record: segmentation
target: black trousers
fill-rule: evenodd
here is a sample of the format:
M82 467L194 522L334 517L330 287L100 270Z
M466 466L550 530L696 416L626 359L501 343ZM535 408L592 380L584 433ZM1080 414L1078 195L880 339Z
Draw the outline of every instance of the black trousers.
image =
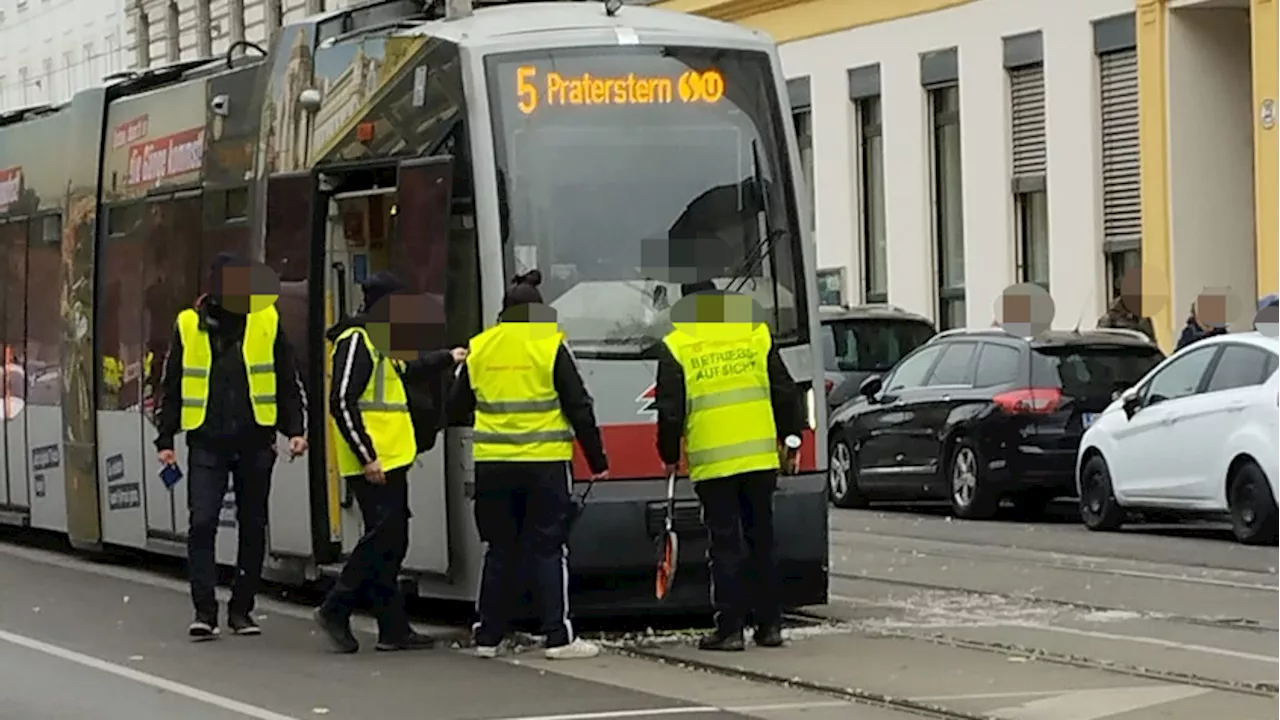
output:
M233 584L229 612L233 614L247 614L252 611L260 584L262 567L266 550L266 533L271 475L276 458L275 447L268 445L248 448L191 446L189 452L188 504L189 513L188 562L192 600L197 614L203 618L216 619L218 610L215 594L217 575L215 544L223 502L230 476L235 497L238 538L237 571Z
M408 466L385 472L386 484L378 485L368 482L363 476L347 476L346 481L351 488L362 515L365 531L351 553L338 580L324 601L325 611L347 618L356 607L367 603L372 609L377 620L380 640L390 642L400 639L409 632L410 628L398 579L408 549L410 512L407 480Z
M480 591L477 606L479 621L475 635L476 644L484 646L497 646L509 630L527 582L531 583L547 647L565 646L574 640L572 624L569 618L567 540L571 503L572 476L567 462L476 462L474 512L480 537L487 545Z
M699 481L693 484L702 506L702 517L709 539L708 561L711 578L711 596L717 630L723 633L741 631L750 617L756 627L778 626L782 620L775 552L772 499L778 485L775 471L746 473L724 478Z

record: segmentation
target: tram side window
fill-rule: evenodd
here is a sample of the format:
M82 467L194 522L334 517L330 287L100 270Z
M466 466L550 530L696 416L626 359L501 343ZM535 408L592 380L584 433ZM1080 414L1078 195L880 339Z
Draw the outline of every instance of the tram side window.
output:
M98 385L98 409L105 411L136 409L141 401L142 330L142 294L138 279L144 271L144 205L139 202L110 208L108 212L107 234L100 246L96 260L99 267L97 327L96 334L101 357L101 380Z
M21 321L25 299L23 293L27 269L15 260L23 254L26 243L25 223L18 221L0 224L0 253L5 259L0 267L3 272L3 284L0 288L0 348L3 352L4 373L0 382L3 386L3 397L21 399L25 397L25 387L23 369L26 341L25 330Z
M26 398L28 405L54 407L61 405L61 385L59 371L61 364L61 266L62 215L50 214L31 219L28 230L25 266L27 281L25 285L25 344Z
M250 236L248 217L248 189L241 187L207 192L204 197L205 226L203 231L201 256L205 268L217 253L226 251L236 253L243 256L249 256Z
M205 221L205 231L201 241L201 256L202 266L207 267L219 252L234 252L238 255L250 256L250 232L248 232L248 188L237 187L224 190L206 192L204 205Z
M264 247L265 263L276 272L280 280L280 290L277 302L281 326L297 353L299 370L308 396L312 398L324 397L322 387L323 367L313 367L312 346L323 346L318 337L313 344L309 319L310 298L308 293L310 252L312 234L314 182L309 174L272 176L268 179ZM324 403L312 403L312 412L323 413Z
M451 231L451 210L453 162L436 161L403 164L399 170L398 185L397 241L391 247L398 256L392 260L393 267L401 268L416 291L425 297L424 316L413 336L414 350L423 351L444 348L447 342L447 308L449 285L449 243Z
M453 177L448 244L448 272L446 289L447 341L449 346L465 346L470 338L479 333L485 325L481 312L481 281L475 212L473 174L466 127L460 123L455 129L450 149L454 156Z
M146 203L144 213L140 220L145 243L143 276L145 280L144 303L140 321L145 331L145 381L142 393L148 417L154 422L154 412L160 401L159 392L164 360L168 353L178 313L192 306L201 291L202 276L207 275L202 249L201 196L187 195L153 199Z

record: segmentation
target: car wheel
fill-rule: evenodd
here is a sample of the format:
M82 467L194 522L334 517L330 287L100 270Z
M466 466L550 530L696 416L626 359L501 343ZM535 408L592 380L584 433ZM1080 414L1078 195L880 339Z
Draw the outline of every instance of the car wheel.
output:
M948 463L947 470L950 481L950 491L953 514L958 517L966 519L988 519L994 516L998 510L1000 496L990 486L984 463L978 450L967 438L960 438L955 444Z
M1228 488L1228 503L1234 534L1239 542L1251 545L1275 544L1277 540L1277 506L1264 473L1256 464L1250 461L1239 466L1229 479Z
M828 480L829 497L836 507L847 508L866 507L867 501L858 490L856 458L848 443L843 439L837 439L831 446L829 461Z
M1081 471L1079 501L1081 518L1087 528L1094 531L1106 531L1119 529L1126 518L1126 512L1115 498L1108 467L1103 457L1095 454L1089 458Z

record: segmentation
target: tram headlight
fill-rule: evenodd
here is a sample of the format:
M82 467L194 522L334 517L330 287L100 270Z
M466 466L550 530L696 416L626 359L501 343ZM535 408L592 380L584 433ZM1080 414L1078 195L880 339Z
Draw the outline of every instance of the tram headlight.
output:
M805 392L806 414L808 427L812 430L817 430L816 403L814 390L812 386Z

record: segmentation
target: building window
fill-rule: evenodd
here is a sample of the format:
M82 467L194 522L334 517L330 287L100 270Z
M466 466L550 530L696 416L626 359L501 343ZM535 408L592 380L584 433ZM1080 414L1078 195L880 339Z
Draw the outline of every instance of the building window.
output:
M844 272L844 268L830 268L817 271L817 281L819 304L825 306L843 306Z
M1103 207L1103 248L1109 277L1114 279L1112 297L1120 292L1119 280L1129 267L1140 265L1142 225L1140 188L1141 178L1139 146L1138 64L1136 50L1131 47L1099 54Z
M936 277L938 285L938 326L940 330L961 327L966 325L963 219L963 195L961 165L961 137L958 84L928 88L929 103L932 125L934 231L936 243Z
M54 61L50 58L45 58L42 62L42 74L43 80L41 82L46 102L52 103L56 97L53 83L54 71Z
M63 53L63 84L65 96L69 98L75 93L75 80L74 71L75 63L73 58L73 54L70 50Z
M1009 69L1012 153L1012 190L1017 221L1015 255L1019 282L1035 283L1049 289L1049 244L1047 190L1047 152L1043 63L1035 63Z
M812 112L811 108L806 107L793 110L792 114L799 153L802 173L809 205L808 210L811 228L816 226L813 143Z
M106 51L105 54L105 74L109 74L114 73L117 69L117 60L118 46L116 37L114 31L105 38Z
M883 155L882 113L880 97L866 97L855 101L860 128L859 146L861 183L860 201L861 213L863 284L865 301L871 303L887 303L887 243Z
M19 81L21 102L24 107L30 104L30 81L28 68L22 66L19 70Z
M83 71L82 84L86 86L92 86L97 84L98 80L95 73L96 63L96 59L94 56L94 46L92 42L82 45L82 69Z
M1049 286L1049 240L1047 194L1042 190L1020 192L1015 194L1015 208L1017 216L1017 269L1020 282L1039 284L1047 290Z

